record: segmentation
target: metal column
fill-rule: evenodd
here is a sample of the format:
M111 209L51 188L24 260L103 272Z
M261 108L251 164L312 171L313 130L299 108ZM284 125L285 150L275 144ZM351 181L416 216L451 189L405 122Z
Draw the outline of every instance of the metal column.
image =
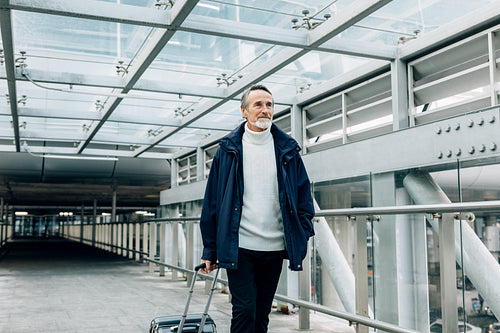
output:
M408 79L407 64L399 59L391 60L391 84L392 96L393 130L398 130L408 128L409 124L409 116L408 109L409 111L408 84Z
M171 261L172 265L177 266L179 263L179 231L180 225L176 222L175 222L171 224L171 245L172 243L171 252ZM172 277L171 277L174 281L178 279L178 274L177 270L172 269Z
M463 267L466 274L470 279L478 291L489 305L493 313L498 317L500 316L500 288L498 288L498 281L500 281L500 266L473 230L466 221L461 221L455 224L455 257L458 263L462 263L461 256L461 244L463 247ZM449 199L428 173L424 172L414 172L407 175L403 181L405 187L416 204L428 204L451 203ZM437 221L429 219L430 224L435 232L439 233L439 225ZM462 229L462 239L460 239L460 223ZM455 284L456 282L448 281Z
M493 106L498 104L498 96L495 88L498 77L497 71L496 58L495 32L488 32L488 45L489 63L489 67L490 87L491 105Z
M454 226L455 222L453 214L448 213L442 215L441 221L439 223L439 245L440 267L440 289L442 312L443 332L458 333L457 299L456 278L456 265L454 256L455 240L455 231Z
M373 261L373 273L375 288L375 302L374 311L376 314L376 319L393 324L399 324L398 281L398 268L394 260L388 260L388 258L397 258L396 243L396 219L394 215L388 215L383 217L383 222L373 224ZM385 173L372 176L372 206L394 206L396 203L396 185L394 173Z
M354 225L355 262L355 272L356 280L355 278L356 298L356 314L368 317L368 283L367 260L367 221L361 218L358 220L353 221ZM356 324L356 333L368 333L368 327L358 324Z

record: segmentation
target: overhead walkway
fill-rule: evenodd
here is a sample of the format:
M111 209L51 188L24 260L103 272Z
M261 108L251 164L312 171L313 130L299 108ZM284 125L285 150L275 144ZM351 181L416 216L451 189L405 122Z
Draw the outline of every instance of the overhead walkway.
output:
M150 320L157 315L182 313L187 293L187 286L185 280L173 281L168 272L161 278L157 272L150 273L149 266L84 244L63 240L24 240L9 242L0 255L0 332L147 332ZM220 333L229 332L230 312L230 305L227 294L215 293L209 314L214 318ZM311 316L311 329L315 332L354 332L347 322L314 312ZM270 332L297 332L297 314L285 315L273 309L270 318ZM202 312L205 299L203 295L205 283L199 280L195 293L200 297L192 297L192 312Z

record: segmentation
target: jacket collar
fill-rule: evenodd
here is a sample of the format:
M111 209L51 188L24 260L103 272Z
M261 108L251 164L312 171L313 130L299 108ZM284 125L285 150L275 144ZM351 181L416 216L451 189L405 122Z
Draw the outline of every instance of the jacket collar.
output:
M273 136L274 144L277 150L281 156L291 150L300 151L300 148L297 142L273 123L271 129L271 133ZM245 126L246 122L244 122L235 129L227 135L221 139L220 145L225 149L231 151L241 151L242 143L242 137L245 130Z

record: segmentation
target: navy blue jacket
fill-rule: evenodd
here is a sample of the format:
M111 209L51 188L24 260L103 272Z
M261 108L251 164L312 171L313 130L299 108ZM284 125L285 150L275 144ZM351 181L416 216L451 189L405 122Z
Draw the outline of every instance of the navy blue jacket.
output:
M200 223L204 248L202 258L214 262L218 261L220 268L237 269L238 262L239 229L241 214L243 195L242 137L245 129L245 122L221 140L219 147L213 159L205 193ZM302 270L302 262L307 252L307 240L315 234L311 221L314 215L314 209L309 180L299 152L300 148L295 140L273 124L270 131L273 136L276 156L279 198L285 235L285 244L291 269L297 271Z

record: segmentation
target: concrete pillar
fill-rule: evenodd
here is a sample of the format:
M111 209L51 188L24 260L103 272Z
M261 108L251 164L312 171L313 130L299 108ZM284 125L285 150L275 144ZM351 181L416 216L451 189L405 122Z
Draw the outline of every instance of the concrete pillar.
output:
M157 223L155 222L150 222L149 231L150 235L149 240L149 258L154 260L156 259L157 245ZM149 263L149 269L150 273L154 273L154 269L155 265L154 263Z
M0 221L3 221L4 219L4 199L2 196L0 199Z
M129 223L127 224L128 232L128 242L127 246L128 252L128 258L133 259L134 257L134 251L133 253L134 245L134 225L133 223Z
M117 222L116 221L116 205L117 195L116 188L117 187L113 186L112 199L112 208L111 223Z
M85 218L84 209L84 204L82 201L80 216L81 223L80 226L80 242L83 243L84 233L84 222Z
M118 223L117 226L117 253L120 255L124 254L123 253L122 249L123 245L123 225L122 223Z
M166 263L166 224L161 222L160 227L160 233L159 231L160 237L160 262L165 263ZM160 276L164 276L165 274L165 266L160 266L159 268L160 272Z
M142 223L136 223L135 226L135 251L136 249L135 256L135 260L140 261L142 256L139 251L141 250L141 229Z
M92 229L92 246L95 247L96 230L97 216L97 201L98 200L94 199L93 204L93 210Z
M170 260L172 265L179 265L179 223L175 223L177 222L171 224L171 256ZM171 277L174 281L178 279L178 271L174 269L172 269L172 277Z
M147 253L149 254L149 250L148 246L149 242L149 223L145 223L143 224L142 237L142 252ZM142 255L145 256L150 256L148 255Z

